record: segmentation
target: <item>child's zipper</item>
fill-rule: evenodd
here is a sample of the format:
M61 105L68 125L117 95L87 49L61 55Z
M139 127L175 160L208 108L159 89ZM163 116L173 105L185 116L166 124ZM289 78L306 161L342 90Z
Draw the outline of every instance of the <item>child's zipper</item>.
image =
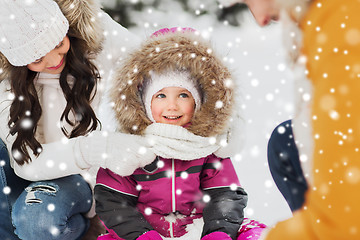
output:
M174 159L172 159L172 170L171 175L172 187L171 191L172 197L172 212L174 213L176 212L176 208L175 189L175 181L176 177L175 170ZM171 238L174 238L174 222L170 222L170 234Z

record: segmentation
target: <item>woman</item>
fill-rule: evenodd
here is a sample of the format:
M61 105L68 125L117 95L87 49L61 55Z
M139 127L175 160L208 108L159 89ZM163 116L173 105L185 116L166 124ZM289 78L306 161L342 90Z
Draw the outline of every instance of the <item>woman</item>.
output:
M137 40L126 30L115 22L92 1L39 0L29 1L15 1L1 0L0 18L0 65L1 69L0 98L0 114L1 162L0 167L1 185L1 212L0 235L5 239L80 239L87 231L89 222L88 217L94 217L92 190L98 167L108 168L122 175L129 175L137 168L151 162L154 158L154 154L147 150L147 143L140 137L124 136L120 133L99 132L100 124L98 117L100 106L106 99L102 96L106 88L106 82L117 62ZM102 109L110 105L104 103Z

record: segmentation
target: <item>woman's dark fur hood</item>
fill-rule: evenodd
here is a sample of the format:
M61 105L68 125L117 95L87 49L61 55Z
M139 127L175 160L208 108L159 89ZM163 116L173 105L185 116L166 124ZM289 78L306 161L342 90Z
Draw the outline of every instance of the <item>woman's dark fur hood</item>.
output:
M194 134L206 137L218 135L225 132L233 110L234 100L234 90L235 84L229 71L219 58L215 55L209 42L205 41L197 32L184 31L176 31L151 37L141 45L139 49L130 54L115 74L114 85L111 91L111 98L113 102L117 120L119 124L120 131L127 133L142 135L145 129L151 122L146 115L139 91L143 83L144 79L149 78L149 72L152 71L158 73L165 71L178 70L188 70L196 80L202 92L204 101L201 106L200 110L196 111L190 125L187 129Z
M64 0L55 0L59 6L61 10L69 22L69 27L74 29L78 37L86 41L89 53L98 53L102 49L103 37L103 28L101 22L98 18L98 14L102 11L99 3L95 0L78 0L74 1ZM0 81L7 77L10 71L13 66L8 62L4 55L0 53Z

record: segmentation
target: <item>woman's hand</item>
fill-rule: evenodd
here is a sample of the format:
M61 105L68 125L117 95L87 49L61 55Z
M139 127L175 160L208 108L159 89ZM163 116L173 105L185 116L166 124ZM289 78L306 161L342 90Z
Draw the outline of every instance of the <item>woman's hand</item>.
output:
M93 131L90 135L79 139L79 149L81 153L81 156L85 162L91 166L97 165L104 168L107 168L116 173L122 176L127 176L132 174L137 168L146 166L154 160L156 156L150 149L151 147L148 141L144 137L136 135L127 134L116 132Z

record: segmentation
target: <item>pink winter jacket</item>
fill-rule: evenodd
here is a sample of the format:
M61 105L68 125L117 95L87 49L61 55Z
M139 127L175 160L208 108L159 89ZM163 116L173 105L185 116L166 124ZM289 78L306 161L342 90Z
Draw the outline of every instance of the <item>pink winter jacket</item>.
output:
M137 169L131 176L123 177L115 174L107 169L99 169L95 191L97 202L97 212L107 227L115 231L123 239L135 239L144 232L154 229L165 237L180 237L186 233L186 225L191 224L194 218L204 217L204 228L203 235L216 231L223 231L235 237L238 229L243 219L243 210L246 206L247 196L240 184L230 158L220 159L213 154L204 158L188 161L158 158L151 164L143 168ZM204 192L211 197L204 201ZM123 219L132 219L137 221Z

